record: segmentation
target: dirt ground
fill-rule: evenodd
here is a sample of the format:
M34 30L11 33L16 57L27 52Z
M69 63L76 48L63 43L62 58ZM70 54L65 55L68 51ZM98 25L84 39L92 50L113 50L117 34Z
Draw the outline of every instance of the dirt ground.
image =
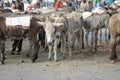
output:
M25 39L23 45L23 51L21 55L10 55L11 47L11 41L9 40L6 41L6 52L5 52L7 60L5 61L5 65L0 65L0 80L120 80L120 64L119 62L114 64L109 61L109 44L105 44L104 42L100 45L98 46L98 50L95 54L91 55L88 55L89 52L90 51L85 48L80 54L75 54L73 55L74 59L73 60L69 60L68 58L68 54L66 54L66 59L62 59L62 57L60 53L58 54L59 62L49 61L47 59L48 52L41 48L39 51L39 59L35 62L37 63L31 63L31 62L30 58L26 58L25 55L25 54L29 52L28 50L29 46L27 39ZM117 48L117 53L120 53L119 46ZM120 56L119 57L120 59Z

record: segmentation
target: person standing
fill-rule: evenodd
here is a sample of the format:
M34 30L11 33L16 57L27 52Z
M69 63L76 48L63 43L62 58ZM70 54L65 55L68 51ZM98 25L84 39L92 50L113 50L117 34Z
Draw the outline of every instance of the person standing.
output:
M40 0L32 0L33 8L35 9L40 8Z
M99 0L91 0L93 5L93 8L97 7L97 2L98 4Z
M99 7L103 7L104 8L106 4L104 0L100 0L99 3Z
M12 1L11 10L15 10L15 5L16 7L15 2L15 1Z
M22 48L23 39L19 39L21 40L14 40L12 47L12 51L11 53L13 56L16 52L18 55L21 54ZM17 52L16 49L16 48L18 48Z
M20 2L20 10L23 11L24 11L24 2L23 4L22 0Z
M86 5L85 10L86 11L91 11L93 7L91 0L89 0Z
M23 39L27 37L27 35L26 35L28 31L27 29L22 30L22 28L18 28L19 30L17 32L18 33L17 36L18 34L20 38L17 37L16 39L13 39L12 50L11 54L14 55L16 52L19 56L21 53L22 49ZM18 27L20 26L21 27L19 24ZM13 34L16 34L16 32L15 33ZM16 49L17 49L17 50L16 51Z
M62 4L60 0L54 0L53 7L56 11L57 10L60 8L62 8Z
M72 10L75 11L77 3L76 5L76 2L73 0L71 0L72 4Z
M82 12L85 11L87 4L86 5L86 0L82 0L80 7L80 9L78 9Z
M28 0L27 12L28 11L33 9L33 4Z
M23 0L16 0L15 3L15 9L18 9L20 11L24 11L24 5L22 1Z
M72 0L68 0L67 3L68 8L70 12L73 11L73 5Z
M14 13L18 11L18 9L16 9L16 2L14 1L12 1L11 8L11 12L13 12Z
M78 0L78 10L79 10L82 0Z

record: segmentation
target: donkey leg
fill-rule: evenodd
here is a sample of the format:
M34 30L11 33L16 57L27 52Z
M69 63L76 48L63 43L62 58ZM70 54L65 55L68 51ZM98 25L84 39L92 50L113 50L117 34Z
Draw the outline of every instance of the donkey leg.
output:
M86 32L85 39L86 37L86 44L88 48L90 48L88 42L88 38L89 32Z
M67 45L66 41L66 37L64 37L64 47L63 58L65 58L66 50L66 45Z
M108 40L107 31L107 27L105 30L105 40L108 45Z
M81 31L79 31L76 37L77 43L76 52L79 54L81 51L81 41L82 43L81 39L80 34L81 36L80 32Z
M82 41L82 49L84 49L84 30L82 28L82 35L81 37Z
M73 47L74 42L73 39L70 39L69 43L68 47L69 45L69 59L73 59L72 55L73 51L72 49Z
M57 46L58 42L57 38L54 42L54 60L56 63L58 59L57 58Z
M16 48L18 44L17 45L18 41L19 40L14 40L12 47L12 50L11 55L14 55Z
M102 29L100 29L100 45L102 42Z
M65 59L66 47L66 36L64 34L61 39L61 50L63 59Z
M69 50L69 59L72 59L72 47L70 45Z
M1 53L1 64L4 64L4 53Z
M84 32L81 32L84 30L80 30L79 33L78 39L79 47L80 53L82 48L83 49L84 49L84 45L83 47L84 43ZM82 47L81 45L82 43ZM83 37L83 38L82 39L82 37Z
M49 52L48 55L48 60L51 60L52 48L52 43L48 43Z
M94 44L95 40L93 39L95 38L94 34L95 36L94 32L91 32L91 45L90 50L92 54L93 52Z
M20 40L19 40L17 44L18 44L18 47L17 54L20 55L22 50L23 39L22 39Z
M40 44L36 43L34 45L33 55L31 60L33 61L31 62L35 62L35 61L38 57L39 45Z
M5 44L3 40L1 47L1 64L4 64L4 60L6 59L4 54L5 50Z
M41 45L44 49L45 47L45 40L41 40Z
M64 47L63 43L64 45L64 40L62 36L60 40L61 42L61 52L63 56L64 51Z
M44 49L45 51L48 50L47 39L45 35L45 44Z
M110 53L111 55L110 56L110 60L114 60L112 61L116 62L114 61L119 60L116 53L117 40L117 38L115 37L113 37L112 36L111 41Z
M26 57L30 57L30 56L32 53L32 49L33 45L32 41L29 41L29 53L26 54Z
M97 51L97 47L98 35L98 30L95 34L95 48L94 46L95 51Z

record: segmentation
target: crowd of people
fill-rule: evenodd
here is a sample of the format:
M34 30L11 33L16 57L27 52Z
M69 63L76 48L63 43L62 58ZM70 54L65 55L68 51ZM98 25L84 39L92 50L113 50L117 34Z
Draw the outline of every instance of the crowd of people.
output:
M24 2L23 4L22 0L15 0L17 1L12 1L11 9L14 13L14 10L17 11L15 10L24 11ZM28 3L26 11L27 10L32 10L33 6L33 4L28 0L27 1Z
M25 3L25 5L27 1L27 6L28 7L24 6L24 0L11 0L6 2L2 0L0 0L0 9L2 5L2 10L4 10L4 6L5 8L4 4L11 9L12 12L19 11L26 11L27 10L28 11L34 9L40 8L41 7L41 3L43 3L39 0L26 0Z
M53 8L57 10L64 7L68 7L69 8L73 11L77 10L84 11L90 11L94 8L99 7L104 8L109 5L113 3L112 2L115 0L54 0L53 7Z
M16 11L14 10L24 11L24 5L21 0L15 0L17 1L12 1L11 9L14 13Z
M74 0L67 0L69 1L65 0L54 0L53 7L55 10L58 10L64 7L68 7L72 10L75 11L76 3Z
M83 10L87 11L90 11L94 8L99 6L100 7L105 7L107 3L108 4L110 4L115 0L54 0L53 7L56 11L57 10L64 8L62 7L67 7L71 10L73 11L78 10L85 11ZM12 0L12 2L10 2L6 3L9 4L10 8L11 6L11 9L13 12L17 10L22 11L27 10L28 11L34 9L36 9L42 7L43 2L42 1L44 0L26 0L28 3L27 8L25 9L23 0ZM0 0L0 5L2 5L1 2L3 0Z

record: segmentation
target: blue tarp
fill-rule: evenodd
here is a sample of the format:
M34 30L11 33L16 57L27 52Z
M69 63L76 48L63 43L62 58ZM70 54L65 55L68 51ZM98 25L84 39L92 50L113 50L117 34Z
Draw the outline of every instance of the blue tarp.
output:
M112 4L113 0L106 0L104 1L108 4Z

